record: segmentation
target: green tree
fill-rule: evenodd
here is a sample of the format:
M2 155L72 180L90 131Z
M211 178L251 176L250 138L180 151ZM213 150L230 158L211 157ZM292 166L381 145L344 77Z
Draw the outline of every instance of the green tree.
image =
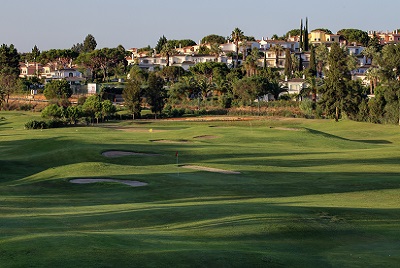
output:
M350 43L354 42L358 44L360 44L364 46L367 46L370 38L369 39L368 33L362 30L356 29L342 29L338 31L339 36L340 35L346 40Z
M349 89L347 86L347 84L350 79L350 73L347 67L347 56L345 51L341 48L340 48L338 43L333 43L328 58L328 62L329 68L326 72L326 77L324 86L321 88L322 94L320 103L327 116L334 116L336 121L338 121L340 113L346 106L345 103L349 94Z
M370 47L374 47L375 49L375 51L380 52L382 50L382 46L379 38L374 31L373 37L369 39L368 44L367 46Z
M211 44L210 50L210 54L215 56L215 57L214 61L217 62L219 57L222 52L222 49L221 49L219 44L218 43L215 43Z
M244 63L244 68L245 66L247 76L257 75L255 74L257 74L258 62L258 61L260 57L260 53L258 48L253 48L250 54L246 59Z
M59 101L66 100L72 96L72 90L69 83L64 79L62 80L53 80L47 83L45 86L44 92L43 92L46 99L51 100L55 100Z
M41 116L44 118L60 119L63 115L63 108L59 106L56 104L50 104L44 108L41 113Z
M96 49L97 45L97 43L93 35L89 34L88 34L84 40L83 43L82 52L90 52Z
M184 75L185 74L185 70L182 67L178 66L167 66L162 69L160 73L161 77L162 77L169 82L177 82L180 76Z
M308 28L308 19L306 16L306 25L304 31L303 49L304 51L308 51L309 49L309 43Z
M317 75L317 69L316 60L315 49L313 45L312 47L311 45L310 54L309 71L310 75L315 76Z
M379 69L374 67L370 67L367 71L366 73L366 77L369 81L370 91L369 93L372 95L374 94L374 90L377 86L381 75Z
M284 50L283 46L279 44L274 45L271 49L275 54L275 64L278 69L279 66L279 58L281 55L281 54Z
M145 94L147 102L151 107L151 111L155 114L155 119L157 118L157 114L161 114L162 111L165 104L166 98L166 91L164 88L164 83L162 78L158 76L153 72L151 72L148 77L147 84L147 86L145 90Z
M383 47L383 48L381 52L381 56L376 58L377 63L378 63L382 70L382 78L387 81L390 81L397 80L400 75L400 46L399 46L395 44L388 44Z
M36 62L39 58L41 53L38 47L35 45L32 49L30 54L28 58L29 61L33 61Z
M83 115L82 106L78 105L79 106L73 105L75 106L69 106L66 108L64 108L64 116L67 122L69 122L69 124L73 124L76 125L78 121L78 119L82 117Z
M82 107L84 112L90 117L92 122L96 119L98 124L99 122L99 118L101 118L102 114L102 101L100 95L93 95L88 97Z
M285 34L285 39L289 39L287 38L295 36L300 36L300 29L293 29L289 31Z
M327 34L333 34L332 31L326 28L317 28L313 30L312 29L312 33L314 31L321 31L326 33Z
M131 79L132 81L136 81L142 84L146 82L147 81L148 73L146 72L142 69L136 65L130 69L128 76L128 79Z
M175 48L183 47L194 46L196 45L196 42L190 39L183 39L181 40L168 40L167 43L169 43L170 47Z
M125 51L121 48L122 46L121 47L113 48L104 48L95 50L90 53L88 58L92 63L95 68L98 68L102 70L103 76L103 82L107 81L107 80L109 76L109 70L125 60Z
M2 102L1 100L1 103L3 107L4 103L8 104L9 102L10 95L16 92L19 88L18 79L13 73L1 73L1 70L0 73L0 89Z
M43 64L48 64L54 68L55 69L59 69L70 68L72 65L73 60L74 60L78 57L78 53L70 49L50 49L52 50L44 51L42 52L39 57L39 61Z
M287 78L291 78L293 71L293 64L290 49L286 48L288 49L285 49L285 69L284 73Z
M302 50L304 45L303 42L303 21L301 18L300 31L300 38L299 43L300 53Z
M243 41L245 36L244 35L243 31L238 28L236 28L232 31L231 35L231 39L233 43L234 41L236 51L235 52L236 58L234 67L237 68L238 66L239 47L239 43Z
M273 95L274 96L274 100L278 100L279 99L279 95L284 92L287 92L287 88L281 85L278 81L274 80L272 80L267 84L267 88L266 92Z
M170 43L166 43L161 50L160 53L162 56L166 57L166 66L169 66L170 64L170 57L175 54L176 54L176 50L172 46Z
M375 57L379 56L376 47L372 46L367 46L369 47L364 48L361 53L364 57L365 56L367 63L369 58L371 61L372 62Z
M104 100L100 103L102 104L101 108L101 112L102 120L103 122L108 120L108 117L112 115L116 112L116 108L111 101L107 99L108 100Z
M2 44L0 48L0 74L11 75L17 78L20 73L19 67L20 55L19 55L17 50L12 43L9 47L5 44Z
M137 80L129 80L126 85L126 86L123 91L124 104L128 109L132 115L132 119L134 120L136 118L140 118L141 114L141 107L142 97L141 82Z
M198 96L200 99L200 95L204 101L205 101L210 94L215 88L215 84L209 79L206 76L202 75L196 75L195 78L195 85L199 95Z
M317 66L317 71L318 77L322 77L324 69L325 66L328 60L329 51L327 47L323 44L321 44L317 46L315 50L315 55Z
M241 106L247 106L252 104L256 99L260 100L260 97L264 96L267 92L269 85L268 79L264 77L255 75L256 76L246 77L237 81L233 85L233 96L235 104Z
M212 44L218 44L218 45L222 44L226 42L226 38L225 37L214 34L213 34L206 36L202 38L201 43L203 44L207 43Z
M156 53L160 53L164 46L168 41L166 37L163 34L163 36L159 38L157 45L155 47Z

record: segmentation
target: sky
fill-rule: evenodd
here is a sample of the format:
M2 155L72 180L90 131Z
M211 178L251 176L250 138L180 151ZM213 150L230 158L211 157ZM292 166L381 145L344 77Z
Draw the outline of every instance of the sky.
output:
M290 30L300 28L300 20L308 17L309 29L326 28L335 33L341 29L350 28L363 30L390 31L400 28L398 17L400 9L400 1L386 0L365 0L361 1L341 0L296 0L274 1L262 0L159 0L68 0L64 1L44 0L0 0L1 15L0 20L0 44L13 44L19 52L30 52L36 44L41 51L52 49L67 49L77 43L81 43L89 33L97 40L97 48L123 46L127 49L144 47L148 45L155 47L160 37L164 35L168 39L191 39L197 43L206 35L215 34L226 37L230 35L233 29L238 27L248 36L253 36L257 39L270 37L274 34L281 36Z

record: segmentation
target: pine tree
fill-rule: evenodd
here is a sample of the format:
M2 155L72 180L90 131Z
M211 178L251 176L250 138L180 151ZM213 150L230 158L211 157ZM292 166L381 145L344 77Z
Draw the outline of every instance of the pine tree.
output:
M161 114L162 111L165 104L165 100L167 96L166 91L164 88L164 84L163 79L158 76L153 72L151 72L148 77L147 83L147 87L145 91L146 99L148 103L151 107L152 112L154 112L155 116L155 120L157 117L157 113Z
M348 94L347 81L351 80L350 79L350 73L347 67L347 56L344 50L341 49L338 43L333 43L328 58L328 62L329 68L327 71L324 87L322 89L322 95L320 104L327 115L334 117L336 121L338 121L340 112L343 110L346 97Z
M90 52L96 49L97 45L97 43L93 35L89 34L88 34L84 40L83 45L83 49L82 47L83 52Z
M166 37L163 35L164 36L160 37L158 42L155 48L156 52L156 53L160 53L164 46L168 41Z

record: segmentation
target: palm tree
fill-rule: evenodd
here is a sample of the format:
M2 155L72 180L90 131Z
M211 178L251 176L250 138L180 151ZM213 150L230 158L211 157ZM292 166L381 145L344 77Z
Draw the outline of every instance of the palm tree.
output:
M232 31L231 35L231 39L234 43L236 47L236 53L235 68L238 67L238 62L239 46L239 42L243 41L244 37L245 37L243 31L238 28L236 28Z
M285 87L282 87L280 83L276 81L271 81L268 85L268 87L267 92L273 95L275 100L278 100L280 94L284 92L286 92L289 90Z
M198 75L195 79L197 88L203 99L204 100L208 99L207 98L207 97L212 90L215 89L215 84L212 82L206 77L202 75Z
M323 44L321 44L317 46L315 50L315 57L317 64L317 76L322 77L322 75L323 71L328 59L329 51L327 47Z
M250 55L246 58L245 63L246 75L249 76L256 75L257 73L257 68L258 64L257 64L260 57L260 53L258 49L257 48L253 48Z
M373 95L374 93L374 88L376 88L377 84L378 81L380 76L380 72L378 68L369 68L366 73L366 79L369 80L370 88L370 94Z
M365 48L361 53L366 59L366 63L368 63L368 59L370 59L372 64L373 57L374 58L377 54L378 53L375 47L373 46L369 46Z
M315 102L316 102L318 89L319 89L322 84L322 83L321 79L317 78L314 76L310 76L306 78L306 81L307 85L306 89L304 93L306 93L308 90L308 94L310 91L312 96L312 101Z
M284 50L283 46L279 44L274 45L271 49L275 54L275 64L277 68L279 64L279 57Z
M217 62L218 60L219 55L222 53L222 49L221 49L219 44L218 43L214 43L212 44L211 45L210 50L210 54L215 56L215 60L213 61Z
M176 50L172 47L170 43L166 43L163 47L160 53L162 56L166 57L166 66L169 66L170 64L170 56L171 56L176 53Z

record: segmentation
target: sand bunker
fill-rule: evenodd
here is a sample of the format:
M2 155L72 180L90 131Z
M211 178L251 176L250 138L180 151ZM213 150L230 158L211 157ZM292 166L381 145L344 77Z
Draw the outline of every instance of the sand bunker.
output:
M214 139L218 138L217 136L209 135L202 135L200 136L195 136L194 139Z
M190 141L188 140L171 140L162 139L158 140L150 140L151 142L166 143L187 143Z
M212 172L226 174L241 174L241 173L236 171L232 171L220 169L207 167L192 165L184 165L180 167L184 168L198 170Z
M114 150L116 151L106 151L101 154L104 156L110 158L115 158L120 157L133 155L140 156L159 156L159 154L143 153L134 152L126 151L120 151Z
M102 182L115 182L125 184L134 187L139 187L149 185L146 183L137 181L121 180L112 179L102 178L94 179L87 178L83 179L75 179L68 181L71 183L80 184L84 184Z

